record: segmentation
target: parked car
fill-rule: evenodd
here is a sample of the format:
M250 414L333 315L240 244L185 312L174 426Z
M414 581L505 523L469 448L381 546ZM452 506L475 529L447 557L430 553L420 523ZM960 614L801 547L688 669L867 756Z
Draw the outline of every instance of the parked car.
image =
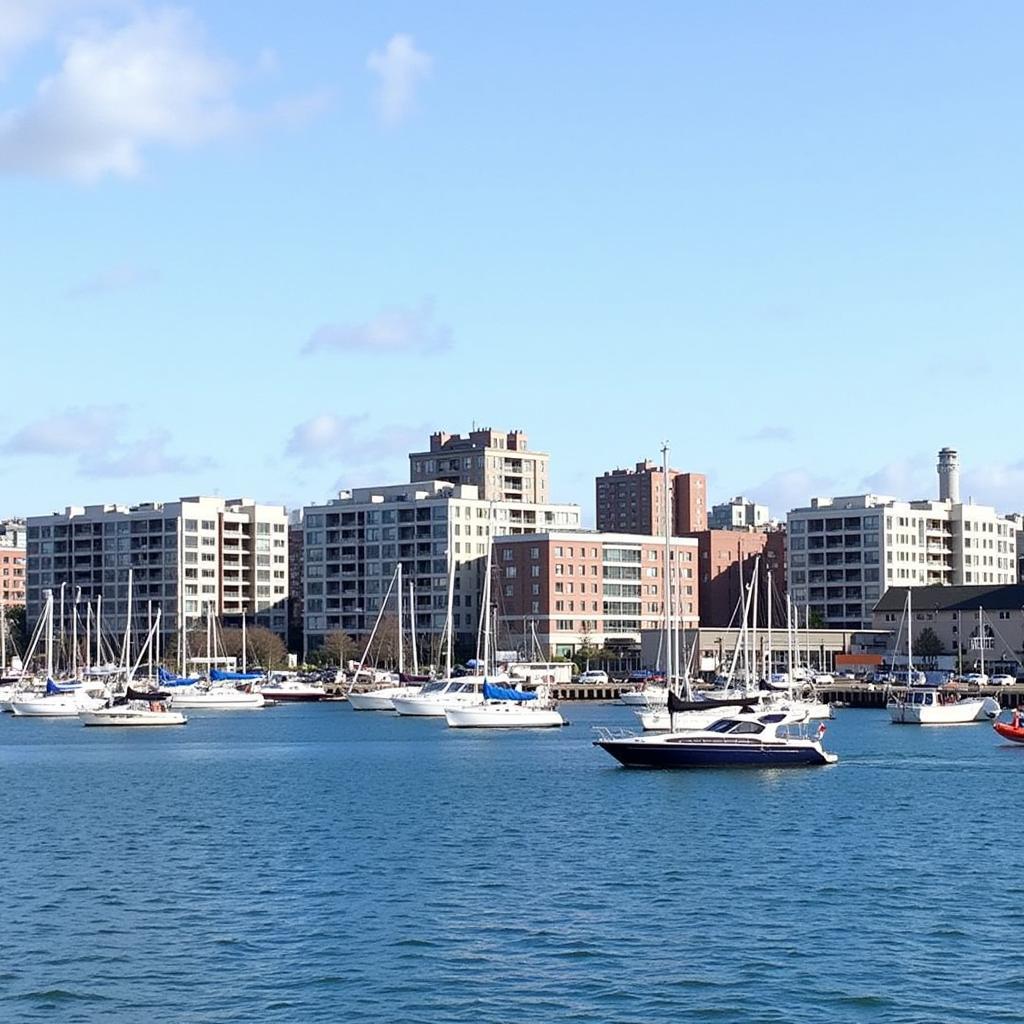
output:
M1015 677L1008 674L993 674L990 679L990 684L994 686L1003 686L1014 685L1016 681Z
M977 673L970 673L965 678L965 682L969 685L978 686L989 685L989 678L987 674Z
M588 670L581 673L577 679L578 683L599 685L604 684L608 684L609 680L608 674L601 670Z
M628 682L635 683L643 683L652 681L660 677L658 673L650 669L642 668L632 670L628 676Z

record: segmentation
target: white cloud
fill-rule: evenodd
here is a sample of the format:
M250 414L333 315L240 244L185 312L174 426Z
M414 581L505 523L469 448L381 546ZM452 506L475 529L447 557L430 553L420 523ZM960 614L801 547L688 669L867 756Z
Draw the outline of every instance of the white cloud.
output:
M741 493L748 495L750 499L768 506L772 516L782 519L791 508L809 505L811 497L834 494L835 479L814 475L803 469L792 468L777 472L760 483L744 489Z
M368 432L364 429L369 419L365 414L345 416L330 414L319 414L295 426L286 445L286 455L310 464L330 460L344 460L348 465L363 466L405 454L423 440L427 430L422 426L387 425Z
M234 74L228 63L205 52L199 26L186 11L167 8L151 12L140 12L132 22L114 29L95 26L81 30L65 43L61 70L41 82L29 106L0 115L0 168L93 181L107 174L130 177L141 171L143 149L152 144L188 147L224 134L236 127L238 116L231 97Z
M938 481L934 466L934 458L920 453L909 457L888 463L863 478L858 485L854 493L868 492L910 500L937 498L938 492Z
M116 437L125 411L123 406L70 407L66 412L43 418L27 425L10 437L0 450L10 455L69 455L105 450Z
M741 440L750 441L772 441L789 442L794 439L793 431L787 427L779 425L765 425L756 431L743 436Z
M963 501L974 500L976 504L992 505L1003 513L1024 512L1024 460L1009 464L994 463L962 470L961 475L961 497Z
M104 453L88 453L79 460L79 472L86 476L127 478L193 472L211 465L212 461L207 458L194 459L170 454L166 450L171 438L166 432L155 432L149 436L134 442L118 445L113 451Z
M434 62L430 55L416 49L413 38L406 34L397 34L391 37L383 51L374 51L369 54L366 65L379 79L376 100L379 114L385 124L393 125L403 120L410 111L414 102L416 90L421 81L430 75Z
M435 323L433 305L424 301L419 307L411 308L396 307L384 310L366 322L353 324L324 324L316 329L303 347L303 352L310 353L322 349L384 353L436 353L450 348L452 344L451 329L445 325Z
M76 457L78 472L86 476L132 477L168 473L185 473L210 465L210 459L192 459L167 453L170 436L162 430L136 440L126 440L123 436L128 409L124 406L110 405L72 408L27 424L10 437L0 448L0 452L14 456Z

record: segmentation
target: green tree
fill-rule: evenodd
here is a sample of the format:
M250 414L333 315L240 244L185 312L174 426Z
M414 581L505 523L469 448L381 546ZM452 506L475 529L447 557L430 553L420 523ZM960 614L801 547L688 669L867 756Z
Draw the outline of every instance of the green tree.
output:
M913 653L923 657L933 657L944 653L943 645L931 627L924 627L913 640Z
M13 653L14 649L24 655L28 639L26 610L24 605L11 605L2 610L6 618L8 652L9 658Z

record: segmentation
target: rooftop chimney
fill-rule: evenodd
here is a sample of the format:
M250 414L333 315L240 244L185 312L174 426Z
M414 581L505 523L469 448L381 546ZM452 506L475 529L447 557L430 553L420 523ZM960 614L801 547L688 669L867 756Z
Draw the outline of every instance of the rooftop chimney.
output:
M943 448L938 452L939 501L949 501L955 504L960 503L959 464L957 451L950 448Z

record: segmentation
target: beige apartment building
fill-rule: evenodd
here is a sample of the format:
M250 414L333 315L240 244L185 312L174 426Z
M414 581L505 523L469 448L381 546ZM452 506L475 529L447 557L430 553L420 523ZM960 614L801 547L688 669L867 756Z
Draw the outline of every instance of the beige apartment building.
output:
M423 664L439 659L441 638L446 622L449 567L454 568L452 620L456 647L464 651L473 649L479 624L487 552L493 538L557 529L572 530L580 527L581 514L579 506L484 500L477 486L436 480L406 484L341 491L337 499L302 509L304 575L304 651L309 654L322 646L326 634L338 630L363 638L372 630L398 563L402 566L404 600L412 584L417 640ZM389 612L397 615L397 602L392 597Z
M161 632L173 636L182 618L196 623L208 614L218 616L224 625L238 625L245 614L250 625L263 625L284 637L287 631L288 568L287 517L283 506L259 504L247 498L230 499L196 496L163 503L69 507L64 512L27 519L27 610L30 623L39 615L48 589L58 595L63 585L66 602L79 593L81 602L102 597L103 620L109 630L123 630L127 611L129 569L132 574L133 617L139 626L151 610L161 609Z
M549 531L533 536L499 537L495 542L492 598L498 619L499 642L545 658L570 654L587 643L601 647L638 648L643 630L663 628L665 616L665 542L659 537L591 531ZM671 540L669 578L674 582L676 618L680 628L694 628L699 622L696 539L678 538Z
M429 451L410 453L410 482L444 481L456 485L471 485L477 488L480 499L487 501L517 502L541 505L549 503L549 454L529 450L527 434L519 430L505 432L484 428L469 432L468 436L438 432L431 435Z

